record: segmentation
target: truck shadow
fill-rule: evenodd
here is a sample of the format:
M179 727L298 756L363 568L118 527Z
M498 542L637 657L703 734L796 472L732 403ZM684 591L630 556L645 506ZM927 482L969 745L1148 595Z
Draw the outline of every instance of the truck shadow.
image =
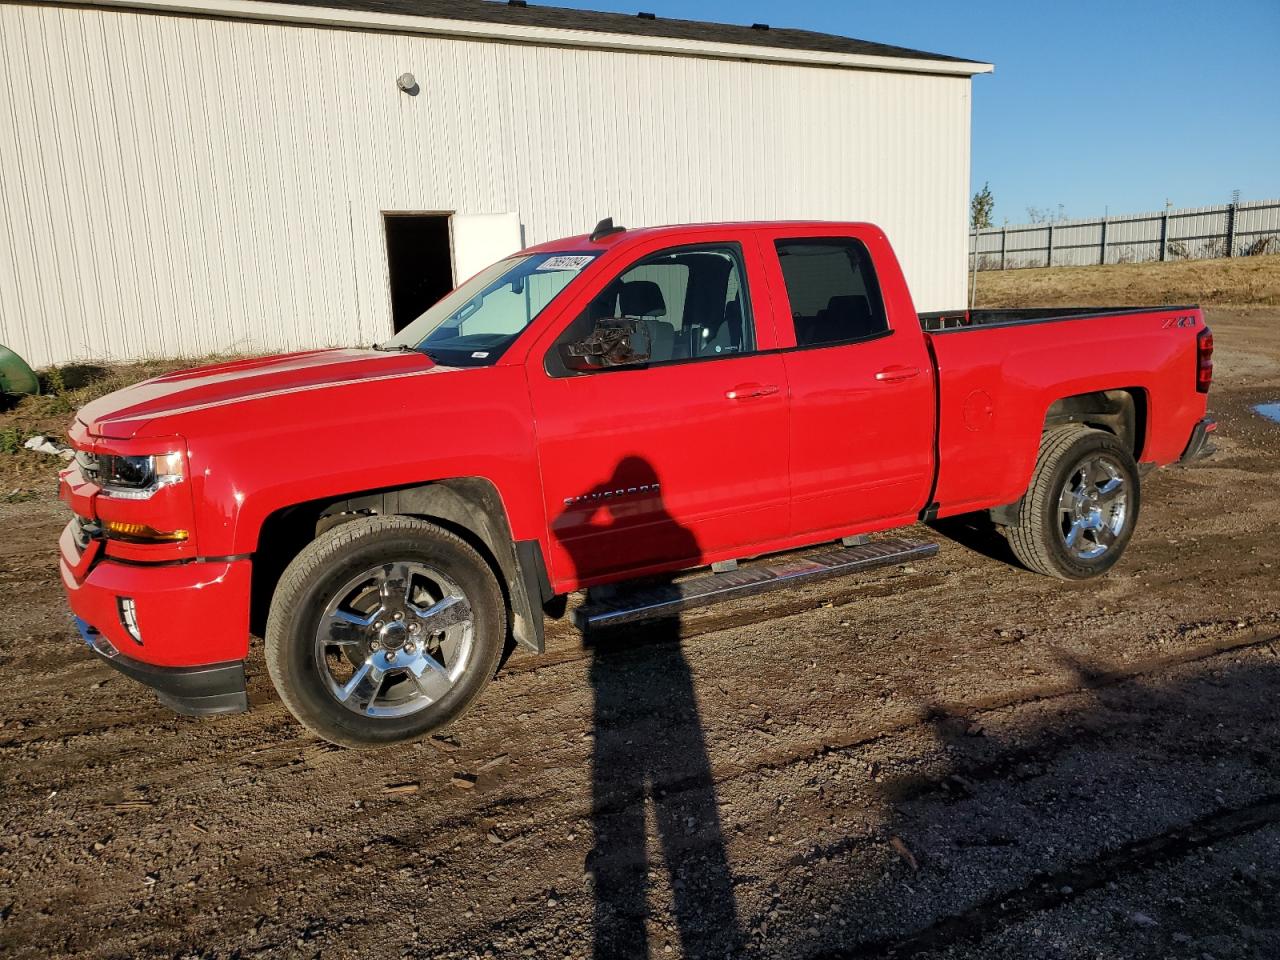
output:
M589 673L594 696L592 819L595 838L587 869L594 886L593 953L596 958L648 958L651 906L662 903L663 891L650 886L656 871L649 858L645 811L651 804L663 863L669 876L670 911L678 933L680 955L690 958L725 957L741 953L742 943L730 870L692 674L679 643L679 618L669 618L627 630L588 635L584 642L593 654ZM675 556L698 557L697 538L668 514L660 499L657 473L646 460L628 456L585 500L592 502L607 492L636 487L653 489L638 518L633 504L628 522L642 521L646 532ZM579 572L599 560L588 543L593 536L606 535L619 521L619 504L603 498L596 505L567 507L562 522L574 511L573 522L552 525ZM576 536L561 536L570 528Z
M1021 570L1026 570L1015 556L1006 539L997 529L995 525L985 513L972 513L932 521L928 525L930 529L954 542L986 557Z

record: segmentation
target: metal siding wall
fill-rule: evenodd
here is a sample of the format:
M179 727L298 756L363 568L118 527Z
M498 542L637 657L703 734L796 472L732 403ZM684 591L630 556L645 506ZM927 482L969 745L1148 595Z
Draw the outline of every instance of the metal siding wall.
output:
M880 223L896 245L920 310L951 308L963 301L969 142L969 79L618 53L72 8L0 5L0 192L0 339L37 365L73 359L288 349L372 341L390 333L390 312L381 211L518 212L529 244L585 231L607 213L630 226L725 219L780 218L859 219ZM405 70L416 74L423 92L414 98L397 91L394 78Z

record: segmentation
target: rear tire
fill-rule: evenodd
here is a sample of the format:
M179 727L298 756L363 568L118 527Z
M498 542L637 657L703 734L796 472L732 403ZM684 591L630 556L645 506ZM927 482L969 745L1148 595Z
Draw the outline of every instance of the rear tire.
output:
M1017 520L1005 530L1016 558L1030 570L1059 579L1082 580L1102 575L1118 562L1132 536L1140 511L1140 481L1134 456L1113 434L1073 423L1044 432L1037 461L1027 493L1019 505Z
M486 561L460 537L433 524L400 515L357 519L327 531L307 546L287 567L272 598L265 639L267 669L283 702L300 722L319 737L348 747L374 747L417 739L451 722L470 708L495 673L505 643L505 602L496 578Z

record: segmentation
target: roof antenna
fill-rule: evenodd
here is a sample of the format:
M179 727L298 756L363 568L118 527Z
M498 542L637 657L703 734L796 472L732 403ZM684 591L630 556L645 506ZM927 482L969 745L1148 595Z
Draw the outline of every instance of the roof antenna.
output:
M606 217L597 224L589 238L590 242L596 242L606 237L627 231L625 227L615 226L612 217Z

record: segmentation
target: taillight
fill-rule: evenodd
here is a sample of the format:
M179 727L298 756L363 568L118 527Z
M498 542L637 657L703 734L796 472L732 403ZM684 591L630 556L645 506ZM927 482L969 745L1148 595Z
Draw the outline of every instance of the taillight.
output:
M1214 346L1212 331L1206 326L1197 336L1197 359L1196 390L1201 393L1208 393L1213 377L1213 365L1212 358Z

